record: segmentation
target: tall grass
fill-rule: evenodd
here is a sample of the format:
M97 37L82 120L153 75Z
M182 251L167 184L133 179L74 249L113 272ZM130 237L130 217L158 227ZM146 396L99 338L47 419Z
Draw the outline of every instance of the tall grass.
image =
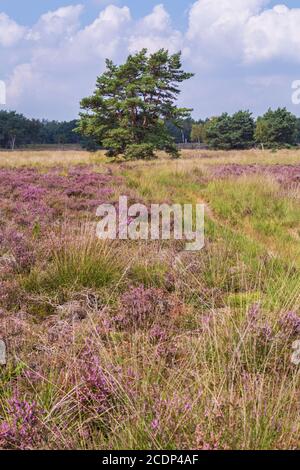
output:
M295 235L299 230L300 210L297 190L291 191L273 180L257 176L219 179L213 177L208 167L220 160L247 162L260 158L273 165L277 156L252 152L214 155L207 153L214 161L207 164L190 155L178 163L161 158L156 162L115 165L113 171L123 176L130 195L148 202L202 202L206 204L206 246L198 253L185 253L181 242L102 242L96 239L94 224L75 223L73 217L34 237L35 261L28 269L1 277L1 304L0 329L7 342L9 354L7 367L0 369L0 448L21 449L292 449L299 448L300 417L298 408L300 369L291 362L293 342L300 336L300 302L299 243ZM298 154L283 153L277 157L298 163Z

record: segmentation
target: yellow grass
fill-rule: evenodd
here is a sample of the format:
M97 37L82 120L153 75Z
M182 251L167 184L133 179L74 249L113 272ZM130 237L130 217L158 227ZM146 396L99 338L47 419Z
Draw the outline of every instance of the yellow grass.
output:
M86 151L44 151L38 151L26 150L24 151L10 151L0 152L0 167L42 167L63 166L67 167L80 164L92 164L105 162L104 152L91 153Z
M162 151L158 155L158 160L154 161L141 161L127 162L126 165L130 167L142 166L151 167L167 165L165 166L181 169L208 165L232 163L245 164L262 164L266 165L287 164L300 164L300 150L280 150L275 153L268 150L263 151L255 149L244 151L223 151L201 150L182 150L180 160L170 160ZM103 164L112 162L105 155L105 151L100 151L93 153L85 151L70 150L62 151L41 150L41 151L26 150L22 151L0 151L0 167L44 166L49 167L58 165L67 166L81 164Z
M282 164L295 164L300 163L300 148L289 150L286 149L275 152L268 150L264 150L254 149L242 151L223 151L203 150L199 151L195 150L182 150L182 156L184 160L193 159L199 159L203 162L205 159L205 164L220 164L227 163L250 164L267 164L271 165Z

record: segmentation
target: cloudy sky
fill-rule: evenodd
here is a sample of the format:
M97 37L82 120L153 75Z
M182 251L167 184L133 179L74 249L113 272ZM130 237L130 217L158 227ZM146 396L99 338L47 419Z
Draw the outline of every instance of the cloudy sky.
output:
M92 92L96 78L104 69L104 59L108 57L119 63L130 53L145 47L152 51L162 47L168 48L171 52L182 50L184 66L189 71L196 73L195 77L184 85L180 101L186 105L194 108L193 117L204 117L218 114L224 111L233 112L239 109L250 109L256 115L262 113L269 107L285 106L300 116L300 106L293 105L291 99L293 80L300 80L300 0L271 1L267 0L160 0L82 0L78 2L61 0L0 0L0 79L5 81L7 88L7 109L14 109L31 117L54 119L74 119L78 113L80 99Z

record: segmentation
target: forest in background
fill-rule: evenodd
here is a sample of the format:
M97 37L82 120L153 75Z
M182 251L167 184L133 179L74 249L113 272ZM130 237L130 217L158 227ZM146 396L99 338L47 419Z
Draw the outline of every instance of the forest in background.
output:
M251 148L261 141L269 148L275 146L279 147L300 144L300 120L283 108L275 111L269 110L266 114L255 121L251 114L247 111L240 111L232 116L225 113L218 117L214 117L203 120L196 120L191 117L183 120L177 125L170 122L166 122L167 129L177 144L194 142L205 144L209 147L218 149ZM30 119L14 111L0 110L0 149L7 149L24 148L34 146L79 145L84 149L93 151L102 147L91 138L85 137L75 132L78 120L64 121ZM270 137L270 128L273 132L273 143L268 141ZM238 147L234 143L238 141Z

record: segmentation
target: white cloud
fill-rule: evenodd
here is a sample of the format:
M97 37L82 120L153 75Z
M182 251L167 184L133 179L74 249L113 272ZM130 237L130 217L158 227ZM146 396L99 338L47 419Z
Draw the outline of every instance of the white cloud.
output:
M238 61L243 52L244 30L250 18L258 13L269 0L198 0L192 6L189 13L189 27L187 33L187 38L197 49L201 51L200 54L206 56L206 61L210 62L215 61L215 56L218 56L220 60L231 58Z
M113 5L109 5L102 11L94 22L78 32L73 38L72 43L72 48L75 55L79 54L81 58L83 53L90 57L95 55L100 58L111 56L114 56L118 46L125 42L126 34L126 28L131 20L131 15L128 7L119 8L119 7ZM124 45L122 47L124 50Z
M162 4L160 4L154 7L153 11L138 22L129 38L129 51L133 53L143 48L147 48L151 53L161 48L166 48L170 50L170 52L176 52L184 47L183 40L183 36L181 32L173 29L171 17Z
M210 40L214 39L214 35L225 35L228 33L232 34L237 26L239 30L242 25L246 23L251 16L259 12L262 7L268 2L265 0L198 0L191 6L189 17L189 24L188 37L191 39L201 38Z
M0 46L9 47L14 45L21 40L25 33L26 28L19 25L13 20L8 17L5 13L0 13Z
M245 42L244 56L247 62L263 61L273 59L281 59L284 61L292 60L300 63L300 9L290 9L283 5L277 5L272 9L264 11L258 15L251 17L247 23L244 36Z
M268 0L197 0L191 8L189 15L189 27L187 33L187 40L199 48L201 56L209 62L218 63L232 58L235 62L253 63L273 59L292 60L300 62L300 8L291 9L284 5L278 5L271 9L264 8L271 2ZM214 58L218 55L219 61Z
M112 5L107 6L92 23L80 29L80 15L83 9L81 5L71 7L61 8L42 16L26 37L27 42L24 47L23 54L23 63L19 63L11 72L8 82L8 105L26 112L26 108L37 109L38 116L49 115L54 118L56 110L64 105L63 112L71 118L77 115L80 100L84 95L92 91L96 78L104 69L104 57L116 57L125 52L127 46L123 43L125 30L131 19L130 12L127 7L119 8Z
M107 0L93 0L103 7L98 15L90 24L82 26L83 7L80 3L44 13L31 29L18 24L4 13L0 13L0 52L5 75L2 79L7 78L8 106L30 115L54 118L72 118L77 114L79 99L93 91L96 77L104 70L104 59L109 56L116 62L122 61L129 54L146 47L152 52L163 47L173 53L182 49L185 68L196 73L196 77L184 87L182 102L188 106L198 105L196 112L210 114L209 109L214 113L233 110L239 107L267 107L274 104L274 90L281 101L277 104L287 104L290 97L289 81L300 78L293 72L283 72L283 63L295 68L300 61L300 8L291 9L283 5L268 9L269 0L197 0L190 6L187 29L180 31L174 27L171 15L162 4L157 4L149 14L137 20L133 19L128 7L117 7L116 3L104 6Z
M37 76L34 75L31 64L21 64L15 67L11 77L7 91L11 99L12 98L17 99L23 95L23 94L27 93L37 85L36 80Z
M111 4L118 5L120 2L120 0L92 0L95 5L102 6L100 7L106 6L110 4L111 6Z
M160 4L155 6L151 14L148 15L141 20L139 24L139 27L141 30L163 32L167 29L170 29L171 25L171 17L165 9L163 5L164 4Z
M27 39L35 41L41 41L45 44L46 42L51 43L55 43L59 40L66 40L71 37L80 27L80 16L84 8L80 3L79 5L69 6L60 8L54 11L50 11L42 15L37 23L29 32L27 36Z

